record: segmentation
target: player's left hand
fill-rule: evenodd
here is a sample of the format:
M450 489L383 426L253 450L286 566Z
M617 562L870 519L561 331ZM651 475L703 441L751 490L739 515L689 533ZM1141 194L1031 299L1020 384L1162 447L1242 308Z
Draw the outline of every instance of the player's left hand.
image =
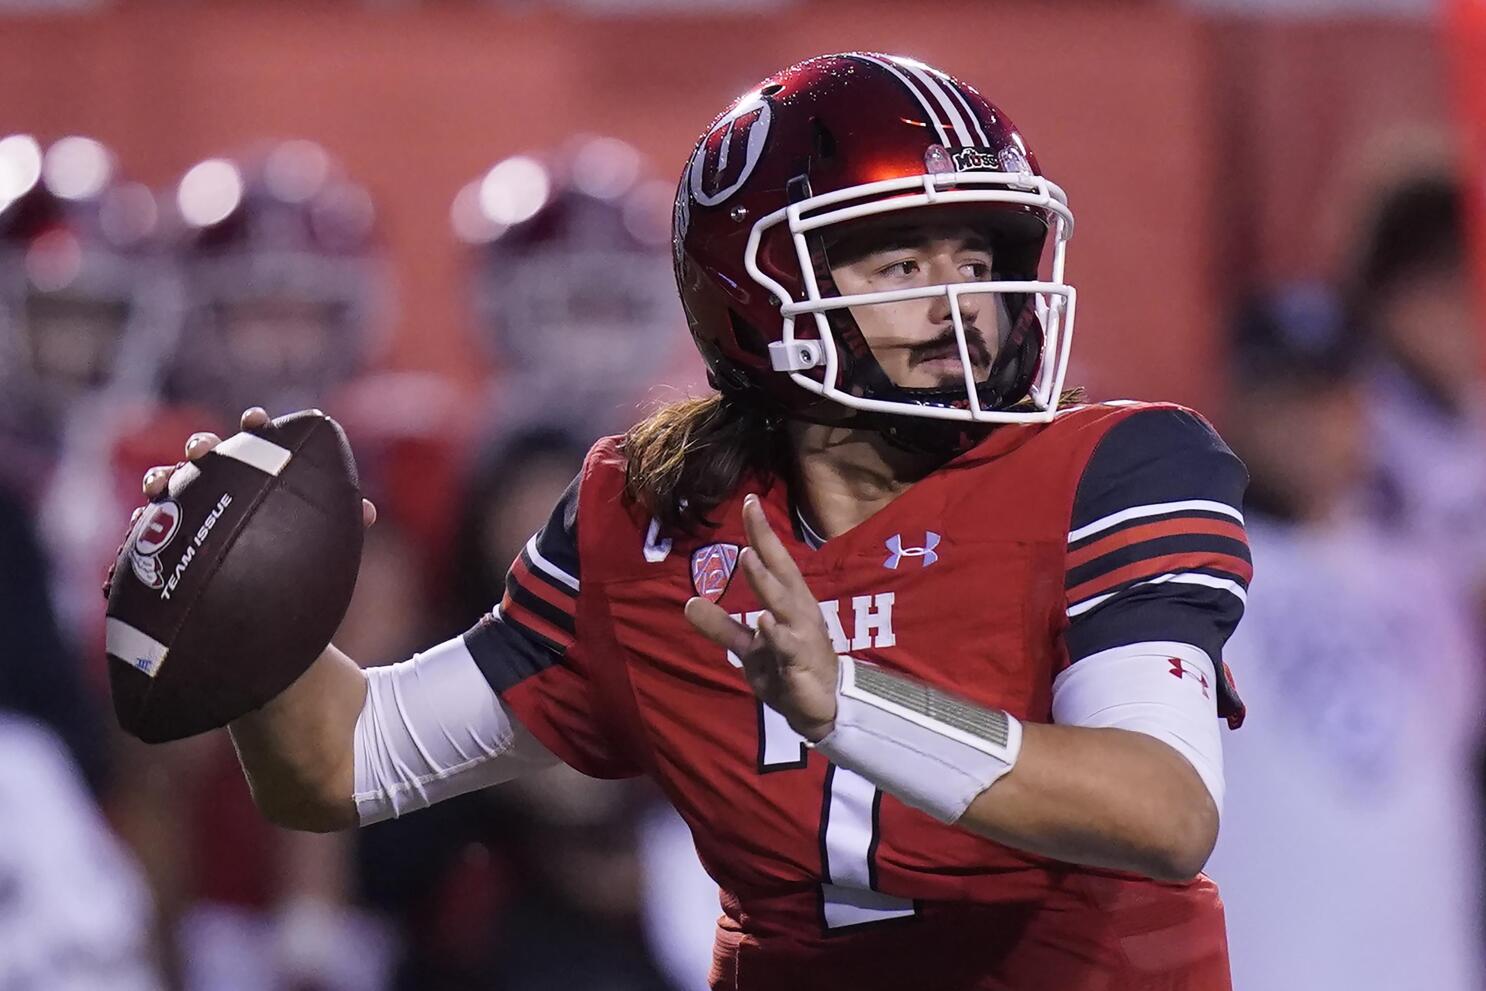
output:
M685 615L696 629L741 659L747 680L757 697L786 718L793 729L814 743L832 732L835 716L838 661L817 602L787 549L770 527L757 496L749 495L744 500L743 519L749 543L740 553L738 564L763 609L755 631L732 618L714 602L695 596L686 603Z

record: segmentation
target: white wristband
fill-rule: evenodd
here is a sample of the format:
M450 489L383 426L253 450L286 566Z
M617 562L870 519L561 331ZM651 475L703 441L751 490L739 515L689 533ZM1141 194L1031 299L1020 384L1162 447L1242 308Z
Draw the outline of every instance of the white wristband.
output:
M1013 768L1021 748L1022 723L1002 710L982 707L917 681L841 655L837 694L837 714L832 732L813 746L837 765L856 772L899 799L946 823L956 822L979 794Z

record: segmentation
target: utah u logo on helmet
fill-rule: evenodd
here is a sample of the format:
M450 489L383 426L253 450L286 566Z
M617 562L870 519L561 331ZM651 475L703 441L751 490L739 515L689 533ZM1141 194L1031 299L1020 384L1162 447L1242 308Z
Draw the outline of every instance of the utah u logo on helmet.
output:
M742 102L717 122L699 143L689 169L689 182L692 195L703 206L715 206L734 194L746 181L761 158L772 115L770 104L761 98Z

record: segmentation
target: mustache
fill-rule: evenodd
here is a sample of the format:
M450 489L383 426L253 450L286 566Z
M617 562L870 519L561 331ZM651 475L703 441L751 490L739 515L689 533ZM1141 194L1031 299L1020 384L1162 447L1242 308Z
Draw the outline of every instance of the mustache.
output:
M919 343L910 347L908 356L910 369L925 362L946 358L958 358L960 354L956 335L953 327L947 327L940 335L929 341ZM991 353L983 333L974 323L965 323L964 327L966 348L972 366L990 365Z

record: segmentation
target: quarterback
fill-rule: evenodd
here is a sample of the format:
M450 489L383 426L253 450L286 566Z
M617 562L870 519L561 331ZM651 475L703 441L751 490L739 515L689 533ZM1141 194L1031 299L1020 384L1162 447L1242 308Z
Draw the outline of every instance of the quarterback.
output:
M1236 727L1244 714L1220 655L1241 614L1251 571L1240 509L1246 470L1199 415L1166 403L1081 404L1063 388L1077 300L1063 273L1073 214L1009 119L971 87L914 59L853 52L814 58L776 74L736 101L704 132L682 173L674 210L674 262L680 297L716 393L657 410L622 437L600 440L547 522L512 564L501 599L468 633L396 665L365 670L332 646L280 697L230 728L260 808L285 826L328 831L378 821L560 761L592 776L651 776L690 825L702 861L723 891L712 978L715 989L1221 989L1230 986L1221 899L1201 870L1216 839L1223 794L1220 719ZM186 446L196 458L218 441L199 433ZM159 494L171 470L148 474L145 492Z

